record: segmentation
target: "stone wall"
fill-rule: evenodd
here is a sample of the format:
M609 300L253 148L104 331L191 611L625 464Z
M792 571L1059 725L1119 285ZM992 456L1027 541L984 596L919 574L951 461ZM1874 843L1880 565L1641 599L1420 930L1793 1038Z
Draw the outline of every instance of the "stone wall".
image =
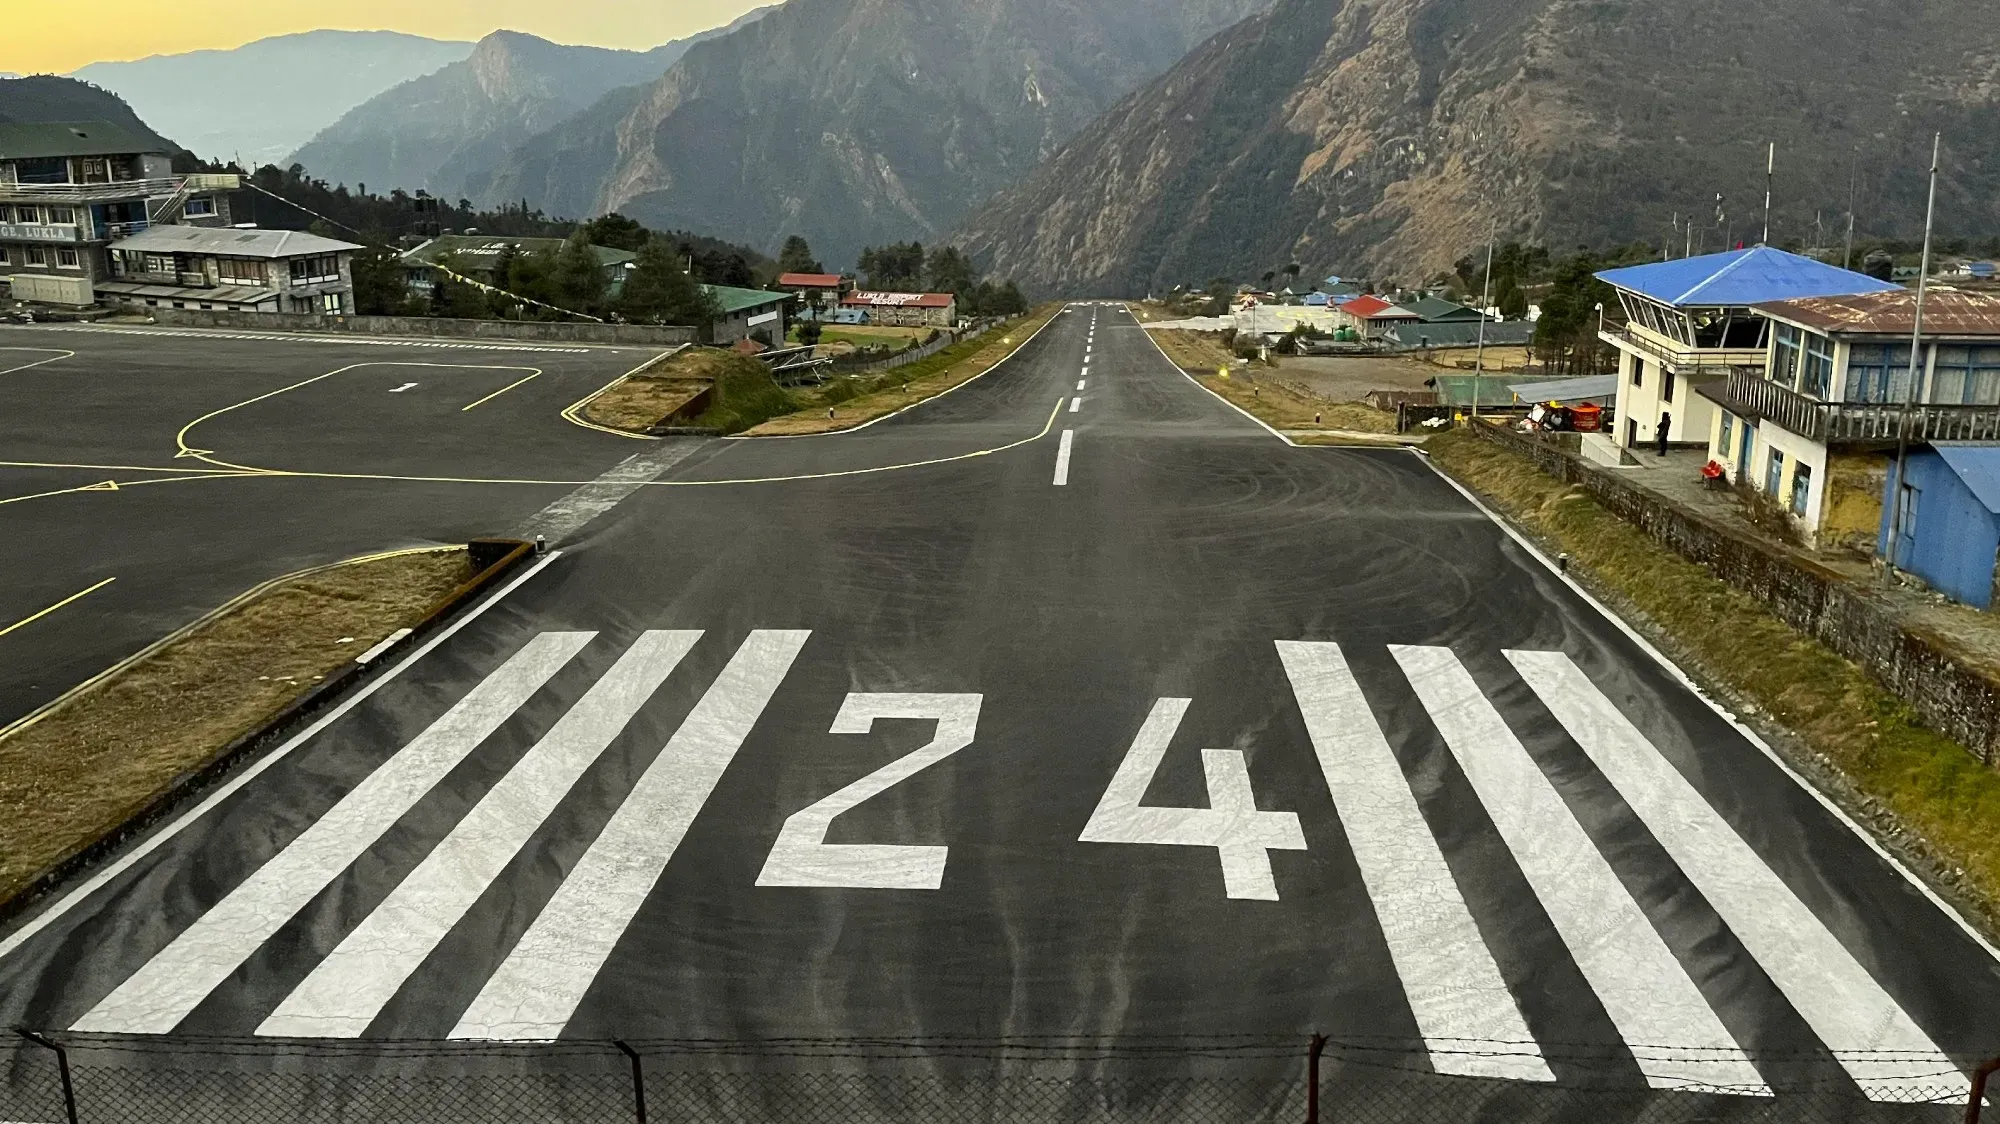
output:
M400 336L667 347L693 342L695 330L688 327L501 320L469 320L384 316L340 316L316 314L227 312L161 308L147 308L146 312L162 325L240 330L282 331L326 334L347 333L382 336Z
M1600 503L1659 542L1760 600L1781 619L1867 669L1879 682L1910 704L1927 725L1964 745L1991 766L2000 740L2000 682L1965 662L1949 640L1905 623L1888 600L1799 554L1736 531L1549 444L1495 426L1475 425L1472 432L1527 457L1550 476L1582 487Z

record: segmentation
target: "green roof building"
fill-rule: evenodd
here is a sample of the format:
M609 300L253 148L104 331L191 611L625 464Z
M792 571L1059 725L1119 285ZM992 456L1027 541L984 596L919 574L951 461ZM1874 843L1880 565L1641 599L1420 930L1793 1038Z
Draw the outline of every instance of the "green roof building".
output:
M498 285L493 270L506 248L512 246L518 254L534 253L552 256L560 252L566 242L562 238L476 235L444 235L431 239L400 256L407 272L409 286L413 292L428 295L435 284L435 267L450 257L455 263L454 270L481 282ZM635 253L609 247L592 245L605 276L608 294L614 298L621 292L627 268L638 257Z

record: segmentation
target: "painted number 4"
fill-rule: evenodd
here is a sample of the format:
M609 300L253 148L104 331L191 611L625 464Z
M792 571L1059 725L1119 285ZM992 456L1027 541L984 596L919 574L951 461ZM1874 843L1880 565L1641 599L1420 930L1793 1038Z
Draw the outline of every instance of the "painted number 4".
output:
M1232 749L1203 749L1202 757L1210 808L1143 807L1140 802L1158 769L1192 700L1164 697L1156 702L1079 838L1087 842L1215 847L1221 864L1227 897L1273 901L1279 899L1268 851L1273 849L1304 850L1307 846L1296 814L1257 810L1243 753Z

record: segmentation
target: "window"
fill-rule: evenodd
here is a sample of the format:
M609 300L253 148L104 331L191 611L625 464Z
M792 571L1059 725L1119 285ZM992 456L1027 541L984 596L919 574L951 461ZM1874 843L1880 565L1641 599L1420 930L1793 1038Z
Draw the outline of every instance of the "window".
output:
M235 259L218 259L218 270L220 279L225 282L263 286L268 283L264 262L257 260Z
M1789 502L1790 511L1801 516L1806 515L1809 499L1812 474L1811 466L1804 463L1800 463L1795 466L1792 479Z
M1777 331L1771 365L1766 377L1787 387L1795 387L1802 363L1801 356L1803 330L1794 326L1781 324Z
M1772 448L1768 455L1764 491L1775 498L1779 493L1782 481L1785 458L1782 452Z
M1732 447L1735 419L1731 413L1724 410L1721 414L1718 447L1720 454L1720 459L1728 459Z
M1643 385L1645 361L1635 357L1633 361L1632 384L1635 388Z
M1938 346L1931 390L1926 401L1947 404L1967 404L1992 405L2000 404L2000 347Z
M6 246L0 245L0 266L11 265L10 252L10 248Z
M1850 346L1844 399L1851 402L1886 403L1903 401L1908 384L1909 344L1856 343Z
M13 221L13 213L12 208L4 205L0 205L0 223L9 223Z
M16 208L17 220L21 225L37 225L41 221L39 207L23 205Z
M1804 362L1799 389L1805 393L1823 399L1830 395L1833 366L1833 343L1829 337L1816 334L1806 334L1804 340Z
M214 201L211 197L189 198L184 208L184 214L189 217L206 217L216 214Z
M323 293L321 297L321 311L328 314L339 314L343 311L341 293Z
M59 248L56 253L58 267L74 269L80 268L78 251L72 248Z
M1670 403L1674 401L1677 378L1676 372L1669 368L1663 368L1662 397L1663 401Z
M169 254L146 253L144 257L144 271L153 274L173 274L177 273L175 258Z
M73 209L65 207L52 207L49 212L48 222L53 225L76 225L75 213Z
M46 267L49 263L48 253L44 247L25 247L25 265Z
M339 265L337 256L328 254L293 259L289 262L291 281L295 284L305 284L323 281L335 280L339 279Z

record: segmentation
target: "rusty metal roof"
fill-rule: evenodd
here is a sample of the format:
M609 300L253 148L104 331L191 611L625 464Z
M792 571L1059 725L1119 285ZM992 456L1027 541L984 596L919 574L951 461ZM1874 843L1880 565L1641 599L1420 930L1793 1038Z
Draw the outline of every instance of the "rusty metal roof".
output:
M1830 334L1910 335L1914 329L1915 291L1909 288L1868 294L1803 298L1756 305L1756 310L1772 317ZM2000 337L2000 294L1967 291L1946 287L1933 287L1926 293L1923 330L1927 337Z

